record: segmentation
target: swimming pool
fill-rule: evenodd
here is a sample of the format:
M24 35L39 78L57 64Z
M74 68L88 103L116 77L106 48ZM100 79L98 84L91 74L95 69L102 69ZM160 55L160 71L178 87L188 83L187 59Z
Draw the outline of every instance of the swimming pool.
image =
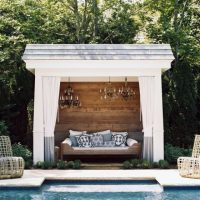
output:
M53 200L117 200L138 200L142 199L149 200L191 200L200 200L200 187L180 188L167 188L163 189L156 181L55 181L45 181L45 182L40 189L32 188L27 189L23 188L0 188L0 199L3 200Z

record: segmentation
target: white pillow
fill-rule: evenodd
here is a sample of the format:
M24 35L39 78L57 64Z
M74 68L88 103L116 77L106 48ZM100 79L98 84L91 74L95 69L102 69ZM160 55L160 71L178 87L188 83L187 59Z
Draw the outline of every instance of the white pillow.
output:
M127 139L127 144L129 147L136 143L139 143L135 140L130 138Z
M86 134L88 132L86 131L77 131L69 130L70 136L78 136L76 135Z
M67 138L61 143L65 144L65 143L69 145L70 146L72 146L72 140L71 142L70 138Z
M104 130L106 131L102 131L93 133L94 135L97 134L102 135L106 134L110 134L112 132L109 130Z
M112 132L112 135L117 134L124 135L122 136L127 136L129 134L126 132Z

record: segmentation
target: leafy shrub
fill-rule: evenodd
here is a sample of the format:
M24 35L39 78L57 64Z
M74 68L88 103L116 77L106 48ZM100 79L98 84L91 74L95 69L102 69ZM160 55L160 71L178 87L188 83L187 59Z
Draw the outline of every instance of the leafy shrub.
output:
M131 167L131 163L128 161L124 161L123 164L123 168L126 169L130 169Z
M60 160L58 160L57 164L57 168L60 169L65 169L66 167L66 161Z
M153 162L152 165L153 168L159 168L159 166L158 162Z
M149 161L145 160L143 160L141 164L143 169L147 169L151 168L151 163Z
M0 136L7 135L9 134L8 128L5 122L6 121L0 121Z
M159 164L159 168L164 169L168 169L169 168L169 164L168 161L164 160L161 160L157 163Z
M142 159L138 159L138 165L137 163L136 168L141 169L143 168L143 160Z
M169 167L169 163L165 160L160 160L159 162L155 162L151 163L149 161L141 159L132 159L130 160L124 161L123 164L123 168L126 169L144 169L157 168L168 169Z
M15 144L12 145L13 156L22 157L24 159L25 163L25 169L30 169L33 165L32 157L32 153L30 149L26 146L19 143Z
M36 168L45 169L52 169L54 167L54 163L52 163L48 161L38 161L35 166Z
M42 162L41 168L44 169L49 169L53 168L53 164L52 163L48 161L43 161L45 162Z
M33 165L33 161L31 160L27 160L29 161L25 161L25 169L31 169Z
M66 168L71 169L80 169L81 167L81 161L80 160L70 161L66 162L68 161L59 160L57 163L57 168L60 169L68 169Z
M147 169L151 168L151 163L149 161L140 159L130 159L132 160L128 160L123 162L123 168L126 169L135 169L133 168L140 169Z
M22 157L25 161L30 161L32 158L32 153L30 149L26 146L19 143L15 144L13 144L12 147L13 155L18 157Z
M35 166L37 168L42 168L43 162L42 161L38 161Z
M132 159L131 161L130 159L130 162L132 166L132 168L137 168L138 166L139 164L140 166L140 160L136 159Z
M81 165L81 161L79 160L75 160L74 163L74 169L80 169Z
M67 168L73 169L74 167L74 161L71 161L67 162L66 167L67 165Z
M57 167L59 169L80 169L81 165L81 161L80 160L70 161L69 162L61 160L57 160L59 161L56 163L52 163L47 161L41 162L43 161L38 161L35 166L36 168L47 169L55 168Z
M165 160L169 161L168 162L172 164L176 164L178 157L185 156L191 156L192 150L190 149L186 149L174 146L173 146L170 144L166 144L165 147Z

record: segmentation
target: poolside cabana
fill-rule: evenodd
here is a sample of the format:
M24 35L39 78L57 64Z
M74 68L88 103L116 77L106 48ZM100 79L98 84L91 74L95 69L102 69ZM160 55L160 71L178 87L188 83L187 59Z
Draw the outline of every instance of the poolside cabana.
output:
M167 70L171 67L171 62L174 58L169 44L146 44L142 45L136 44L27 44L23 57L26 64L26 68L35 74L34 114L33 141L33 156L34 162L47 160L51 161L54 160L54 136L58 107L58 102L61 82L66 82L69 76L72 81L81 83L88 82L105 82L108 77L113 77L116 82L121 81L126 77L139 83L139 92L142 117L142 123L144 135L143 148L143 158L153 161L157 161L164 158L164 141L163 118L162 87L161 76L163 71Z

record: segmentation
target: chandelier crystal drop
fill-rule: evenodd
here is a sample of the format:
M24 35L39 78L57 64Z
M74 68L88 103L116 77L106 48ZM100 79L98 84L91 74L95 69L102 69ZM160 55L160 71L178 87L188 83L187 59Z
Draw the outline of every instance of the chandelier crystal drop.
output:
M109 78L109 82L106 83L104 88L99 91L101 96L101 100L112 100L117 98L118 97L118 93L115 87L113 87L111 82L110 80L110 76Z
M70 76L68 79L68 86L64 91L64 93L60 95L59 101L59 105L61 109L66 108L77 107L81 107L81 103L79 99L78 95L74 95L74 91L70 84Z
M114 100L118 98L119 97L120 97L124 100L129 100L133 99L136 94L134 90L130 87L128 85L127 77L125 77L125 81L124 86L123 86L118 89L116 89L116 88L112 86L110 79L110 76L109 79L109 83L108 81L103 89L100 89L101 100Z
M123 99L127 101L128 100L133 98L136 93L135 92L132 88L128 87L127 77L125 77L125 83L123 88L123 85L120 89L119 87L119 93L123 98Z

